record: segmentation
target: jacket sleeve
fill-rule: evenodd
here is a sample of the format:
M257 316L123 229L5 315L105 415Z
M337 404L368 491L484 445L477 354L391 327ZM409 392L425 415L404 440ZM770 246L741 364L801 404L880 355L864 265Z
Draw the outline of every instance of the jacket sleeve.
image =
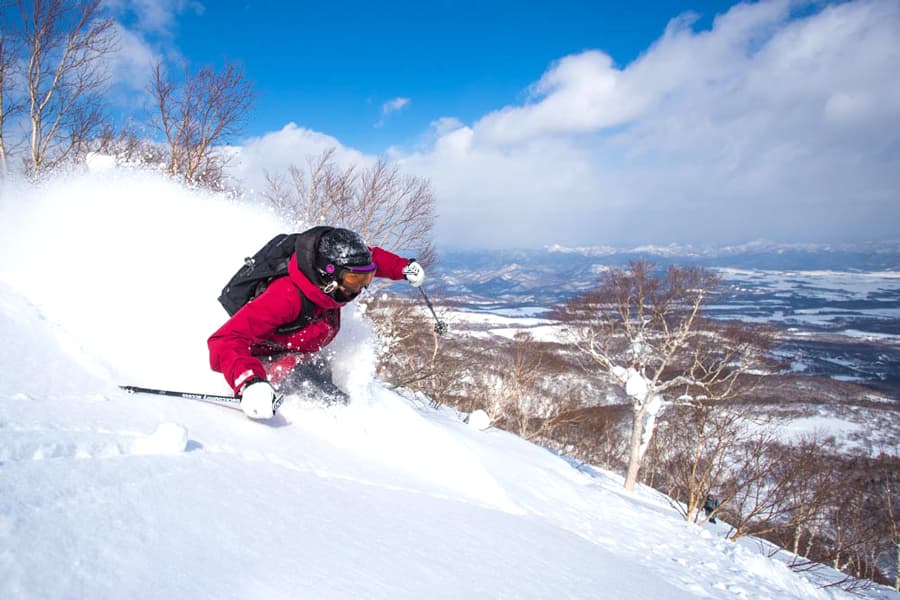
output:
M372 247L373 260L377 266L376 276L396 280L405 279L402 272L403 268L407 266L409 259L401 257L395 254L377 247Z
M263 341L280 326L298 319L302 306L299 294L291 282L286 278L272 283L265 292L244 306L236 313L207 340L210 354L210 365L213 370L222 373L236 395L247 380L257 377L265 380L267 376L262 363L251 354L251 348L255 344Z

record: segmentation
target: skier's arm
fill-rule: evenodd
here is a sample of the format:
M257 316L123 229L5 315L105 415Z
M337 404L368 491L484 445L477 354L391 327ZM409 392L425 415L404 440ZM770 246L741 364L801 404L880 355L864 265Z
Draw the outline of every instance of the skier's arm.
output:
M298 319L302 307L299 294L288 278L273 282L264 293L243 307L207 340L210 353L210 365L212 369L223 374L236 395L245 383L254 379L266 380L267 376L262 363L250 353L252 346L265 340L280 326Z
M377 266L376 276L396 280L400 280L404 279L403 269L407 266L409 259L401 257L393 253L378 247L371 247L373 259Z

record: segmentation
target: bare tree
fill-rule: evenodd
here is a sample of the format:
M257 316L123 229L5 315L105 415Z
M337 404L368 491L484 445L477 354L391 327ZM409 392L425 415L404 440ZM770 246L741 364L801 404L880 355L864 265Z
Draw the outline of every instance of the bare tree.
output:
M15 98L12 93L15 78L20 75L18 64L22 41L21 36L15 34L8 21L7 14L9 9L15 4L11 1L2 1L0 5L0 177L5 178L8 173L8 158L10 150L8 139L5 134L8 124L24 107L20 98Z
M439 337L434 330L433 322L414 301L400 297L381 298L377 299L370 297L367 301L366 314L372 317L380 338L384 342L379 369L381 377L394 386L421 392L430 398L431 405L436 407L449 403L463 410L470 409L475 401L464 392L464 382L475 364L484 357L463 340L452 336Z
M526 332L518 332L507 346L497 353L492 363L493 369L482 369L482 374L487 376L492 382L484 388L489 390L485 409L492 421L499 424L502 428L527 438L530 432L530 422L537 414L529 405L530 395L534 393L535 384L542 376L542 357L532 336Z
M19 0L18 5L22 20L22 37L26 53L25 78L30 129L30 154L28 158L28 171L35 176L63 162L93 135L103 120L100 94L109 77L102 63L116 48L113 21L99 17L101 0L33 0L29 2Z
M209 67L203 68L194 76L185 68L184 79L179 85L168 78L161 64L157 64L149 90L157 103L159 120L158 127L165 136L169 149L168 173L185 181L216 189L222 186L222 169L227 159L215 148L239 133L242 124L254 101L254 92L242 69L235 64L227 64L220 73Z
M319 156L308 158L305 169L292 164L287 174L267 174L267 187L264 195L284 219L294 227L299 229L319 224L327 224L349 228L360 233L370 244L390 248L401 248L415 251L420 262L427 264L433 260L434 249L430 240L434 219L434 199L430 184L427 179L402 174L397 166L380 160L365 170L356 166L338 167L334 149L329 149Z
M732 475L722 486L724 496L729 506L728 516L732 529L730 539L735 540L748 535L763 537L779 537L778 532L789 532L802 523L807 523L816 516L815 510L823 511L823 505L814 501L808 489L806 478L816 466L804 463L804 459L816 458L810 455L810 449L817 447L815 443L807 445L802 452L794 452L778 443L772 434L765 434L742 444L732 458L734 462ZM815 491L816 494L826 493L830 496L834 490L830 483Z
M839 496L834 498L834 503L831 509L828 535L829 539L828 551L822 555L815 557L820 561L829 557L833 568L857 576L873 580L876 561L878 541L886 531L887 527L881 519L874 518L873 508L877 507L877 495L880 491L870 478L872 474L867 467L867 460L860 460L858 466L862 467L861 471L845 472ZM875 495L871 494L875 486Z
M679 501L673 505L690 521L696 521L708 494L729 478L732 471L743 469L735 461L738 448L763 435L758 428L764 425L765 420L753 413L748 405L706 401L701 401L675 407L667 413L660 426L660 432L647 456L652 459L651 473L655 480L649 483ZM720 506L724 507L728 499L720 496Z
M541 443L591 464L614 470L622 468L625 464L622 459L627 449L627 439L622 426L627 420L629 408L622 404L585 407L577 391L569 388L566 393L557 399L558 409L543 421L529 439L540 439Z
M835 498L841 495L844 486L836 474L831 458L837 451L833 445L814 436L808 436L789 446L775 445L770 449L777 459L773 477L778 480L792 480L794 484L786 486L776 485L772 489L784 488L785 492L783 513L775 516L785 526L782 530L790 533L790 538L785 540L785 547L791 549L795 556L809 558L814 550L814 546L821 538L821 533L828 529L827 520L828 511ZM794 566L802 565L802 561L796 558Z
M340 169L335 159L336 150L332 147L318 156L307 157L305 169L292 163L285 174L266 173L266 187L263 194L280 216L294 228L300 230L314 225L337 222L333 206L348 204L353 194L357 175L355 165Z
M577 389L570 387L556 394L546 415L540 415L526 414L522 424L524 428L520 435L529 440L556 447L566 452L575 453L580 458L587 458L581 448L563 441L562 431L590 426L591 422L590 416L581 403L582 399ZM610 441L610 431L599 431L594 427L590 435L591 440L586 444L584 449L590 448L595 449ZM598 462L594 464L607 464L604 462ZM598 453L591 453L594 458Z
M895 572L893 582L893 586L896 591L900 592L900 492L896 488L896 481L897 477L896 473L889 473L886 468L882 474L883 479L884 499L883 505L886 513L888 528L889 541L892 547Z
M632 410L632 424L625 487L630 491L636 482L641 465L655 429L657 416L668 404L729 399L738 392L740 376L756 365L761 355L755 339L741 326L703 322L700 315L702 304L719 283L714 275L701 269L670 266L663 276L654 276L652 263L636 260L626 269L613 269L604 275L596 291L571 300L563 311L570 322L581 324L578 346L613 384L617 386L629 400Z
M881 563L883 568L879 568L879 559L888 558L892 553L896 559L898 548L896 515L900 509L900 497L895 489L900 469L900 459L894 456L883 454L875 457L862 455L853 457L841 463L839 477L841 481L839 493L835 495L829 534L831 561L833 566L855 577L860 577L896 585L896 575L890 579L884 576L891 571L891 564L887 560Z
M127 128L116 130L108 126L102 127L98 136L90 141L90 151L115 157L116 163L157 167L166 163L167 157L164 145L152 141L132 130Z

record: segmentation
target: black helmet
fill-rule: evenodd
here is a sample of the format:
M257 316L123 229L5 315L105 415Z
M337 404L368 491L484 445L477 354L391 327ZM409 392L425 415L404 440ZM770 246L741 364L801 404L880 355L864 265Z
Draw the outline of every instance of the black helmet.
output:
M318 242L315 267L321 277L326 281L338 279L342 269L358 269L363 270L374 269L372 254L368 247L360 235L348 229L336 228L323 234Z

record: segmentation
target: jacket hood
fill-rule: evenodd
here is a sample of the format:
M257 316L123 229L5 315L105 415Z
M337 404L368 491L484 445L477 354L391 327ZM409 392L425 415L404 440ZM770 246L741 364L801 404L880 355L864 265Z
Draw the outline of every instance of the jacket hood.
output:
M333 227L325 226L317 226L305 231L298 235L295 244L296 257L294 261L299 270L311 282L317 286L324 286L326 283L316 269L316 258L318 254L319 241L324 234L334 229Z
M336 300L322 291L321 286L326 284L318 273L315 267L315 261L317 254L318 243L322 235L334 228L327 226L316 226L298 235L295 245L295 254L288 266L289 275L296 285L300 287L304 295L315 304L326 309L339 308L345 304Z

